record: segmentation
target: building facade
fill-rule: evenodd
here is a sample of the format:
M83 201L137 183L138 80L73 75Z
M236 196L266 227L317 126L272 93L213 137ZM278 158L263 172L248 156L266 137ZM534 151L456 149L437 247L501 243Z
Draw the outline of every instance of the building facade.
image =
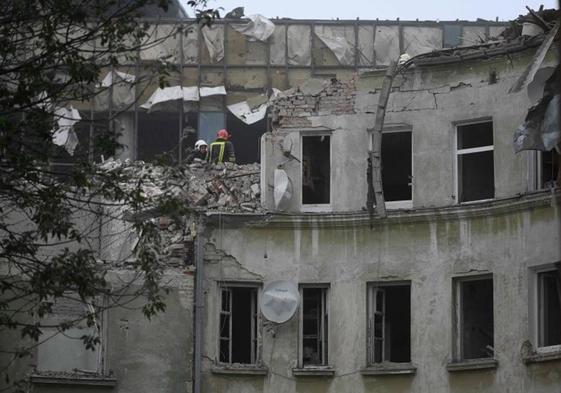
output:
M81 132L84 151L93 149L87 141L98 115L122 131L122 158L150 160L156 153L171 152L180 162L183 146L194 138L211 138L215 129L229 127L243 163L260 161L259 209L230 211L210 207L180 222L158 217L161 231L180 232L178 258L166 260L167 311L147 321L139 310L141 299L99 316L101 344L90 352L61 338L39 348L14 366L15 374L29 375L33 391L199 392L241 392L466 392L558 393L561 386L561 223L559 187L555 188L559 160L554 153L531 151L513 153L513 134L543 91L543 85L558 65L555 43L539 67L544 77L533 85L533 92L511 90L533 59L544 36L488 41L506 27L495 22L274 21L275 30L266 43L250 41L230 25L238 21L219 23L209 32L166 37L137 63L115 70L140 77L157 58L171 58L179 67L175 86L197 88L197 100L161 101L162 107L141 109L157 89L150 81L138 86L128 110L116 109L128 102L126 86L112 86L107 103L75 104L92 119ZM368 157L386 66L406 51L414 59L395 77L387 106L381 142L382 178L387 218L370 213ZM297 286L300 300L295 314L284 324L269 322L259 310L265 284L281 279ZM99 226L100 260L119 260L122 249L131 249L134 237L113 238L127 224ZM249 125L228 107L245 101L251 117L265 104L267 115ZM118 265L109 279L115 288L134 272ZM340 52L328 47L341 36L346 43ZM178 28L176 24L160 24L155 31ZM195 247L194 257L187 256L188 247ZM77 327L76 338L89 328ZM285 91L270 98L273 88ZM61 315L76 309L68 304ZM206 88L225 88L202 94Z

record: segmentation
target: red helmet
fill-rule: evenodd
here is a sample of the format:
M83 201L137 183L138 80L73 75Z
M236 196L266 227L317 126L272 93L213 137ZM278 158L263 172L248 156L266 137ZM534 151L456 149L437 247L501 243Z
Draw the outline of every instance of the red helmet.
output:
M225 139L225 140L229 139L229 135L230 136L226 129L222 129L217 132L217 137L221 139Z

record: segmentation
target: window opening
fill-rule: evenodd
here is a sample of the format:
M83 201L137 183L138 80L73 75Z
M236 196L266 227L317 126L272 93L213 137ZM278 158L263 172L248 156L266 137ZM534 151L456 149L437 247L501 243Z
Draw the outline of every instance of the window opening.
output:
M411 139L412 134L409 130L408 132L383 132L381 152L382 158L382 179L384 194L385 201L408 201L412 199L412 162Z
M540 152L541 157L540 161L540 181L541 189L547 189L556 187L556 183L559 175L560 157L561 157L555 150L552 150L548 152Z
M253 287L223 287L221 290L221 300L219 338L219 361L225 363L255 364L257 359L258 318L257 305L257 288Z
M266 117L250 125L245 123L229 112L227 118L227 129L231 136L231 141L234 145L237 164L259 163L260 161L261 144L260 139L263 134L267 131L267 119Z
M198 139L203 139L209 144L215 140L218 130L226 128L225 117L224 112L208 112L199 112Z
M179 150L178 151L180 134L179 125L179 112L156 112L148 113L139 111L138 116L137 156L139 160L155 162L154 161L161 160L165 163L170 163L177 162Z
M302 204L330 204L330 136L326 135L320 136L306 136L302 137Z
M457 167L458 189L459 201L463 202L481 200L494 198L494 178L493 137L493 127L492 122L479 123L457 126Z
M302 351L301 354L301 363L303 366L314 365L327 365L328 361L328 319L327 296L327 288L302 288L301 336Z
M558 269L537 273L538 283L538 298L539 320L539 329L538 346L541 347L557 345L561 345L561 265Z
M493 304L493 285L492 278L463 278L456 281L456 307L457 329L457 357L461 360L465 360L481 358L488 358L494 356L494 327Z
M443 33L444 37L443 47L446 48L455 47L460 45L462 32L462 25L444 25L443 29L444 29Z
M410 352L410 305L410 285L390 284L381 285L375 284L369 286L368 293L368 363L372 364L384 362L402 362L407 363L411 361Z

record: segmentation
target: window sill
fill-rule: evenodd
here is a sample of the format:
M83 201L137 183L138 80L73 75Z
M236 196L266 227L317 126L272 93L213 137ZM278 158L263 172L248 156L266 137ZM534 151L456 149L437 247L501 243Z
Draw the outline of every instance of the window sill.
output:
M335 370L330 366L308 366L301 368L293 368L292 371L293 375L297 377L331 377L335 375Z
M250 375L259 376L264 376L268 374L268 368L263 366L251 365L244 365L240 364L232 365L218 364L220 365L213 365L210 371L214 374L227 375L242 375L246 376Z
M331 204L302 204L300 207L300 211L303 213L330 213L332 212L332 208Z
M447 364L447 370L450 372L457 372L475 370L496 369L498 366L498 361L492 357L487 359L484 358L480 359L467 360L463 361L451 362Z
M412 375L416 373L417 368L410 363L404 363L387 362L371 365L361 370L361 374L364 376L372 376L395 375Z
M30 379L31 383L45 385L43 384L52 385L75 385L112 388L116 386L117 382L116 378L114 377L99 375L87 375L70 373L60 372L54 372L52 373L31 374Z
M539 363L553 361L557 360L561 360L561 348L556 348L550 351L544 350L539 350L536 352L524 357L523 360L525 364Z
M399 210L401 209L406 210L410 210L414 207L413 206L412 200L405 200L401 201L385 201L385 206L387 210Z

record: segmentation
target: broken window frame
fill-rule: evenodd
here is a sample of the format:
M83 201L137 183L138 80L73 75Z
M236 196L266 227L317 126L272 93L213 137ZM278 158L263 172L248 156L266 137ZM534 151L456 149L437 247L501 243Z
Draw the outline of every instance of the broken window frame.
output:
M96 313L97 318L96 329L99 336L99 343L95 345L94 351L96 356L96 360L95 369L91 370L80 370L98 376L105 376L109 375L109 370L106 357L107 351L107 337L108 333L107 318L107 312L109 301L108 296L104 296L97 298L97 302L94 300L90 300L86 303L80 300L75 300L90 310L96 307L100 309ZM37 351L45 350L46 346L43 344L59 334L71 340L80 340L80 348L82 352L89 353L93 351L87 348L80 337L71 337L59 328L49 327L47 328L42 328L42 345L37 345ZM61 371L56 371L48 366L44 366L40 365L41 357L38 351L36 354L36 369L41 372L47 372L64 373L69 372L76 373L76 367L69 370ZM63 298L76 298L76 293L68 292L64 294ZM43 321L36 316L36 323L46 323ZM47 318L53 314L48 314L43 318ZM44 302L53 302L48 299Z
M494 311L495 309L494 294L495 289L493 275L490 273L486 274L482 274L463 276L453 277L452 287L453 293L453 331L453 352L452 356L455 362L470 361L474 361L484 359L493 359L494 355L492 356L476 358L470 358L466 359L464 353L464 344L463 340L464 334L464 328L463 323L464 317L463 312L462 285L468 282L490 280L493 286L493 292L492 296L493 306L493 343L495 343L495 322Z
M561 352L561 344L549 345L543 345L544 327L545 314L543 305L544 301L543 273L556 272L557 268L555 263L552 263L530 268L529 299L529 315L531 335L534 346L537 352L540 353Z
M298 368L302 368L324 366L324 367L329 365L329 344L331 340L329 338L330 331L329 324L329 316L330 302L329 297L330 288L329 284L300 284L299 288L301 303L299 309L299 317L298 364ZM320 289L322 293L321 296L321 314L319 318L318 325L320 332L317 340L320 341L321 349L320 358L318 364L304 364L304 355L303 351L304 347L304 320L304 291L308 289Z
M411 308L411 281L393 281L389 282L384 281L380 282L373 282L367 283L367 365L371 367L379 365L385 362L391 362L385 359L386 355L386 325L385 320L386 314L386 297L385 289L389 287L408 286L410 294L409 303ZM376 337L375 326L376 316L380 316L382 320L382 337ZM379 342L382 347L380 361L376 361L376 342ZM383 294L382 310L378 310L377 294ZM410 364L411 360L407 362L393 362L391 363ZM409 356L411 357L411 342L410 340ZM411 316L410 314L409 318L411 323ZM409 328L411 333L411 324Z
M314 130L301 130L300 137L300 177L301 181L300 188L300 210L304 212L326 212L331 211L333 200L333 159L333 143L332 141L333 137L332 133L324 130L320 131ZM311 137L321 137L325 136L329 137L329 189L329 203L313 204L305 204L303 201L304 159L304 138Z
M465 201L462 201L461 188L461 180L459 170L459 159L461 155L466 155L480 153L489 151L493 152L493 160L494 162L495 125L491 117L487 117L465 121L454 122L453 144L454 158L454 198L457 204L467 204L484 202L493 200L496 197ZM485 123L491 123L493 135L493 143L494 144L470 148L458 149L458 136L460 127L479 124L483 124ZM495 183L493 186L493 195L495 195ZM495 169L495 165L493 165L493 172Z
M217 348L215 363L226 365L232 365L241 364L244 366L257 366L261 360L261 329L262 325L261 316L259 310L259 306L261 284L250 282L224 282L218 284L218 291L217 328L216 334ZM232 288L243 288L252 290L251 313L252 317L251 324L251 359L250 363L246 363L232 362L232 305ZM221 315L229 315L229 337L221 337ZM228 361L222 361L220 358L221 341L227 340L229 348ZM223 310L222 300L224 291L229 292L229 310Z
M408 126L404 126L388 127L384 128L382 132L382 142L383 140L383 135L387 134L404 133L411 133L411 143L410 147L411 151L411 173L409 181L409 185L411 189L411 198L407 200L385 201L386 209L411 209L413 206L414 191L413 182L414 165L413 154L413 136L412 127L407 125ZM382 166L384 165L383 158L382 160Z

